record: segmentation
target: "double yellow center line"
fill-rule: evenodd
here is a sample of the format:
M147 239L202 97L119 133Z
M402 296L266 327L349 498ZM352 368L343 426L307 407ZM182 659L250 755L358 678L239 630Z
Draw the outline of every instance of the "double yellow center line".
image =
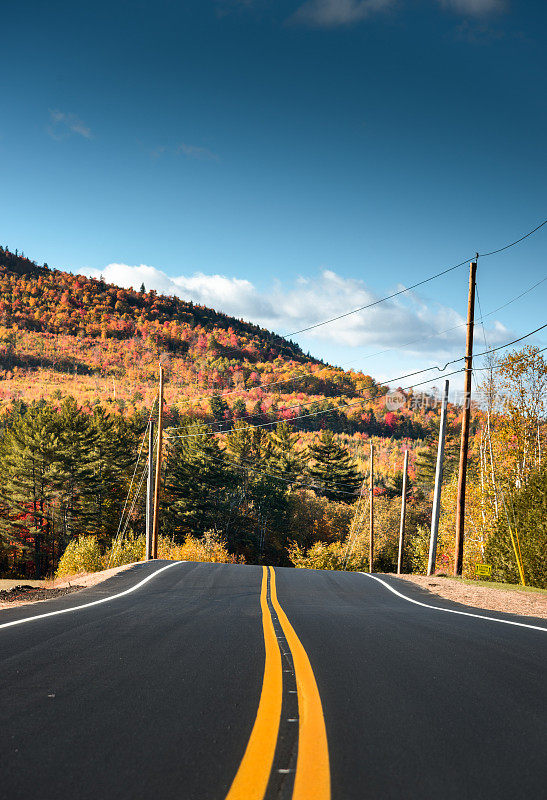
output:
M299 727L298 734L298 753L292 800L330 800L330 774L327 739L321 701L312 668L307 654L277 598L274 568L263 567L263 572L260 599L265 647L265 663L262 690L256 718L244 755L226 800L264 800L273 765L281 717L283 693L283 675L281 654L268 603L268 572L270 579L270 598L291 652L294 666L298 698Z

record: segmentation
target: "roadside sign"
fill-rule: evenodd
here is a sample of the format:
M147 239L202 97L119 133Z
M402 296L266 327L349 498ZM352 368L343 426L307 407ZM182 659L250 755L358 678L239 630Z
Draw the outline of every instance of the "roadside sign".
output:
M492 570L492 569L491 565L485 564L477 564L475 568L476 575L491 576Z

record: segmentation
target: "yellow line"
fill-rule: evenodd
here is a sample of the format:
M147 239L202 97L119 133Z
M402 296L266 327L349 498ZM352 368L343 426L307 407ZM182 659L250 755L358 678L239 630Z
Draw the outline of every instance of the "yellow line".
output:
M272 603L276 611L292 654L295 671L298 695L299 719L299 731L298 754L294 787L292 800L330 800L330 773L327 738L321 702L312 668L306 652L277 599L274 568L270 567L270 591Z
M267 602L267 568L263 566L263 573L260 599L265 647L265 663L262 690L256 718L246 750L226 800L263 800L268 783L272 767L278 735L282 704L282 671L281 656L270 613Z

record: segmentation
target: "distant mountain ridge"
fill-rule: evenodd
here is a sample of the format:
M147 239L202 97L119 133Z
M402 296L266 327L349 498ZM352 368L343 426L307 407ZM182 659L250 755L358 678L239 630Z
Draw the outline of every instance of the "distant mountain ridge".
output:
M298 361L321 362L303 354L299 345L259 326L177 297L122 288L102 280L51 269L45 264L41 266L23 255L0 246L0 324L9 327L15 325L22 329L53 333L88 336L103 336L122 339L129 338L136 333L139 323L166 323L179 322L192 327L198 325L207 330L214 328L233 331L255 339L260 351L270 348L273 355L282 354ZM177 346L174 341L166 341L166 345Z
M338 433L421 438L429 424L422 413L403 409L396 414L386 408L384 398L389 389L362 372L332 366L303 353L298 345L258 326L199 305L153 291L125 289L98 279L42 267L22 254L0 247L0 380L0 410L20 400L26 402L71 396L84 408L107 404L122 414L142 413L152 408L157 391L158 359L164 354L171 356L165 398L173 418L188 417L229 424L238 419L270 424L298 419L298 427L303 433L328 428ZM212 396L222 395L222 402L213 407Z

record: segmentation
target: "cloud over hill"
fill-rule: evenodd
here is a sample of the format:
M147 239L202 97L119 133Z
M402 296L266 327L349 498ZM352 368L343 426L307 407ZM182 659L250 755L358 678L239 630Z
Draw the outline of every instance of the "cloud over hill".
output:
M216 274L197 273L172 277L152 266L112 263L102 270L88 270L84 273L91 277L103 276L105 280L127 288L138 288L143 282L146 288L194 302L255 323L284 335L373 302L380 298L361 280L343 277L326 268L312 278L296 277L290 286L277 281L267 291L261 290L248 280ZM454 308L428 301L413 291L403 296L310 331L306 335L315 340L333 342L348 347L397 348L419 339L405 351L410 354L444 357L462 349L465 338L465 320ZM512 332L499 322L493 321L487 331L489 344L493 346L507 340ZM397 284L395 291L404 287Z

